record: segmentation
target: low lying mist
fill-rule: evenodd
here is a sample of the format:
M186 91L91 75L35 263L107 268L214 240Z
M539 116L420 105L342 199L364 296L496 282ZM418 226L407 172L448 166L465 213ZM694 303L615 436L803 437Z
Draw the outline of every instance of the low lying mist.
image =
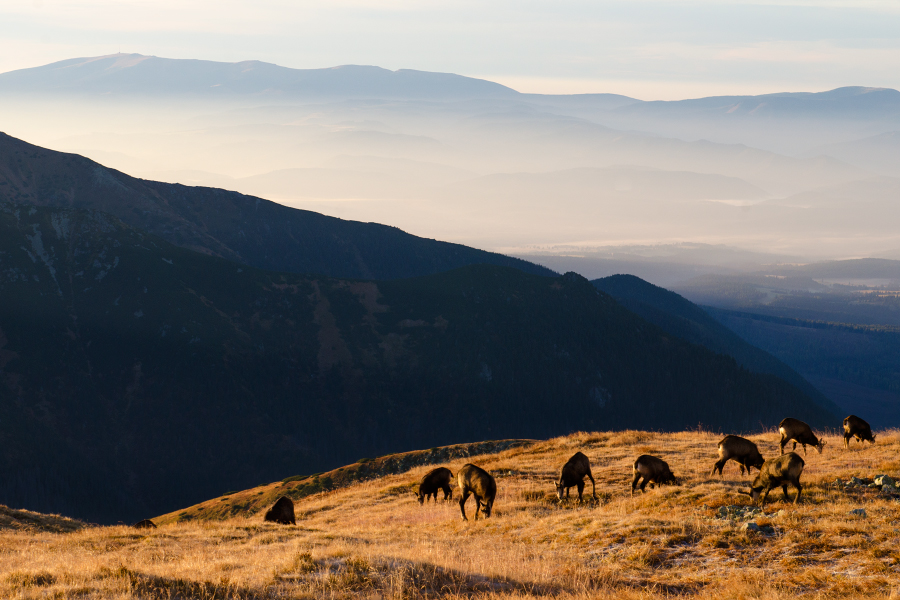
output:
M663 285L705 273L746 269L750 265L870 256L900 257L900 159L900 123L900 95L896 91L851 91L792 95L790 104L750 97L647 103L615 95L539 96L474 83L466 78L439 80L451 91L403 94L381 90L338 95L242 93L214 96L166 88L165 94L150 95L148 84L133 94L118 84L114 93L51 91L16 92L0 75L0 130L35 144L80 154L140 178L230 189L338 217L393 225L415 234L523 256L560 270L577 270L592 278L622 267ZM885 97L876 108L860 112L860 97L870 103L875 92ZM670 256L648 248L676 248ZM646 248L637 253L619 250L622 246Z

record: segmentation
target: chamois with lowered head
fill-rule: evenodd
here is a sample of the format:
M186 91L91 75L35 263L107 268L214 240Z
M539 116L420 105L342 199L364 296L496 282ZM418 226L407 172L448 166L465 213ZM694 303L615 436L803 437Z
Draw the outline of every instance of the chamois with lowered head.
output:
M759 473L751 484L750 492L743 492L751 497L754 503L759 502L760 506L765 504L769 492L777 487L782 487L785 500L789 500L788 485L795 487L797 491L793 503L797 505L802 489L799 479L805 464L802 458L793 452L765 461Z
M861 443L868 441L875 445L875 436L872 432L869 423L862 419L854 415L850 415L843 420L845 447L849 449L849 441L855 437Z
M631 488L632 497L639 480L643 479L640 485L641 492L645 492L645 488L648 483L651 483L651 487L665 483L671 483L679 486L679 482L670 469L668 464L661 459L650 455L640 455L633 464L633 480Z
M739 464L741 476L746 471L749 475L751 467L759 469L763 465L764 460L755 443L742 437L733 435L726 435L718 444L718 453L719 459L715 464L712 472L715 474L717 470L721 477L723 469L728 460L733 460Z
M485 518L490 517L497 490L496 482L493 476L483 469L473 464L465 464L457 473L457 480L460 493L459 506L464 520L468 520L465 511L465 504L470 494L474 496L476 503L475 520L478 519L479 511L483 511Z
M437 502L437 495L439 490L444 491L443 500L452 499L452 489L450 485L453 475L450 469L443 467L439 467L430 471L423 476L416 492L414 492L417 497L419 503L423 504L429 497L433 497L434 501Z
M796 450L797 444L801 444L806 455L806 445L814 446L821 455L825 444L825 440L819 440L807 423L793 418L785 418L779 425L781 454L785 454L785 447L789 441L794 441L792 451Z
M583 493L585 485L584 478L589 478L592 483L592 497L596 499L596 492L595 481L592 475L589 460L583 453L578 452L567 461L562 469L560 477L556 485L558 499L562 500L564 495L568 499L571 486L577 486L578 496L579 502L583 502Z

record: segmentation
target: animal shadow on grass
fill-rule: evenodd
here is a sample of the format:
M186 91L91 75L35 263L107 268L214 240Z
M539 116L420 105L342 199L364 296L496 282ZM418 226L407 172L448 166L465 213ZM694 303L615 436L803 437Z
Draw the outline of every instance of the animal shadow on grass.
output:
M226 582L214 583L207 581L193 581L184 579L149 575L122 568L115 574L126 577L130 585L130 590L135 597L148 600L183 600L192 599L215 600L261 600L270 598L270 594L234 585Z
M384 597L427 598L447 596L465 596L494 593L506 594L527 593L538 595L557 595L564 590L558 586L516 581L506 577L489 577L441 567L430 563L408 561L400 559L381 559L373 562L360 557L342 557L315 561L308 559L294 572L280 573L276 578L276 582L297 587L301 590L319 596L328 596L335 592L357 594L367 596L377 594Z

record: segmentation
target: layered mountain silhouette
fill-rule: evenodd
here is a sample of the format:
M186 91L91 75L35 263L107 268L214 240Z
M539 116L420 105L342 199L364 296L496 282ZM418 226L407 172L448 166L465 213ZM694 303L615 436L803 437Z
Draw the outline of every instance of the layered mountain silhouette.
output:
M337 219L313 212L291 208L263 199L215 188L192 187L137 179L103 166L81 156L48 150L0 133L0 199L15 203L96 210L116 216L124 222L180 246L264 269L321 274L338 277L389 279L418 276L477 263L504 265L551 276L553 271L522 260L464 246L417 237L390 226Z
M658 117L664 114L695 118L701 116L734 119L751 117L760 118L784 117L797 118L823 117L858 118L869 120L900 115L900 92L894 89L856 86L848 86L822 92L791 92L756 95L720 96L671 101L657 101L636 103L616 108L618 112Z
M0 399L0 503L108 522L158 514L233 489L298 473L321 471L365 456L476 439L550 436L579 429L711 427L742 431L772 426L787 413L821 425L836 418L795 387L776 377L749 373L731 358L683 341L642 320L576 274L550 278L499 266L477 265L419 278L376 282L270 272L175 246L98 211L4 204L0 217Z

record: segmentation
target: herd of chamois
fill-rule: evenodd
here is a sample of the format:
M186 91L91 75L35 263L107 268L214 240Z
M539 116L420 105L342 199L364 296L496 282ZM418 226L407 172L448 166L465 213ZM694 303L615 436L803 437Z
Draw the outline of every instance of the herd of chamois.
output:
M765 504L769 492L778 487L782 488L785 499L789 500L788 485L797 489L793 504L798 502L802 490L800 479L805 463L794 451L799 443L806 454L806 446L812 446L821 453L825 445L813 432L808 424L793 418L786 418L779 424L781 456L767 460L764 459L755 443L740 436L727 435L718 444L718 461L714 464L712 472L721 475L726 462L733 460L739 465L741 474L755 468L760 471L750 485L750 490L741 492L751 497L754 503ZM463 520L467 520L465 505L470 495L475 497L475 520L482 512L485 518L490 518L498 487L493 476L485 470L473 464L466 464L456 473L456 482L460 492L459 505ZM582 503L586 477L592 482L592 496L596 499L596 487L588 457L581 452L577 452L563 466L555 488L559 500L569 497L571 487L577 487L578 501ZM643 493L647 485L680 484L667 463L660 458L649 455L640 455L633 464L632 496L638 486ZM438 491L443 491L443 500L451 500L453 496L452 482L454 475L447 467L437 467L423 476L415 493L420 505L430 498L437 500ZM875 438L868 423L855 415L849 415L843 422L845 447L849 447L850 440L856 438L860 443L868 441L874 444ZM295 524L293 501L283 496L265 515L265 520L288 524ZM792 451L785 454L785 446L793 441Z
M782 488L785 498L789 500L788 485L794 487L797 492L793 502L797 504L802 490L800 479L805 463L794 451L799 443L806 454L806 446L813 446L821 453L825 444L825 440L819 440L808 424L793 418L785 418L779 425L781 456L765 461L755 443L740 436L727 435L718 444L718 461L714 464L712 473L721 475L725 465L730 459L738 463L742 475L755 467L759 472L746 493L754 502L765 503L769 492L778 487ZM488 472L475 465L465 464L457 474L457 484L460 491L459 505L463 519L467 520L465 504L470 495L474 496L476 504L475 519L483 511L485 518L490 517L497 490L496 481ZM564 465L556 485L557 498L568 498L571 487L577 487L579 502L583 501L585 477L592 483L592 496L596 499L596 487L588 457L581 452L577 452ZM633 462L632 496L637 487L644 493L646 485L680 484L667 463L660 458L649 455L641 455ZM447 467L437 467L423 476L415 493L420 505L432 496L436 502L438 491L443 491L444 500L452 499L452 473ZM854 414L843 420L845 447L853 437L861 442L868 441L874 444L875 438L868 423ZM793 450L785 455L785 446L793 441Z

